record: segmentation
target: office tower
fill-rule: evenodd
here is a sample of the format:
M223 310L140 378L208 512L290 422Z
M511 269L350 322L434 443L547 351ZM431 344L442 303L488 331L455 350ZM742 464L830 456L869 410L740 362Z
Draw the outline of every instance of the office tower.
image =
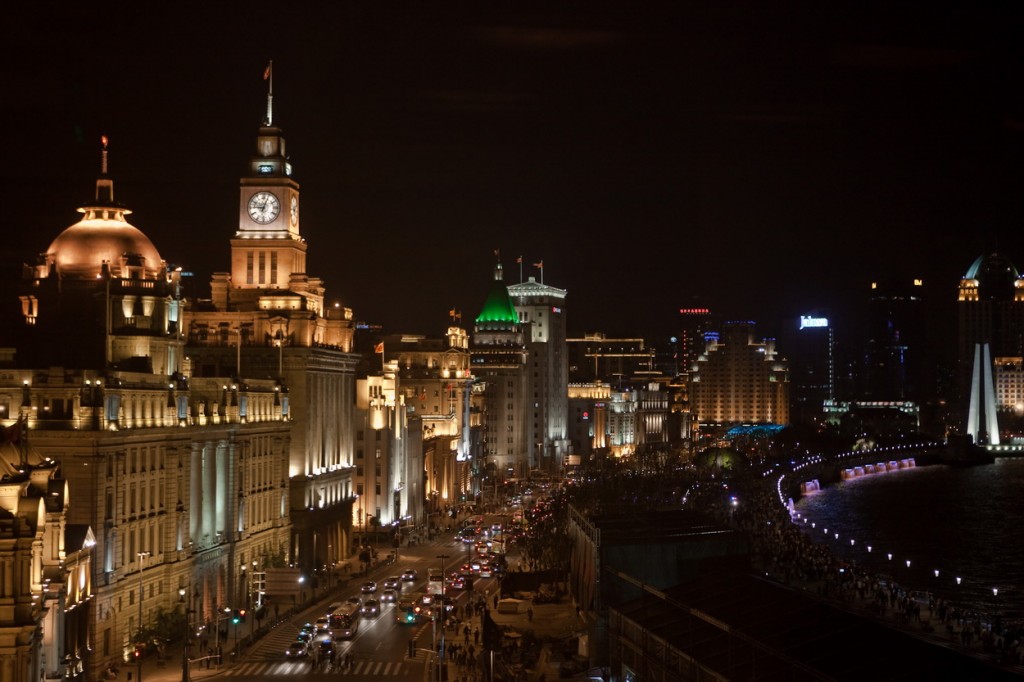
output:
M561 474L569 448L568 431L568 375L566 311L565 307L566 291L543 283L530 276L528 280L508 287L509 296L525 334L524 340L527 352L527 365L524 412L529 449L528 457L531 470L536 469L550 475Z
M698 305L680 308L679 329L677 340L679 373L684 377L683 386L687 387L689 374L697 358L705 351L705 334L712 331L716 327L716 323L709 308ZM684 400L688 400L688 396L684 396Z
M470 348L471 368L477 383L477 390L482 396L482 423L487 476L527 478L531 467L530 455L534 451L527 426L525 397L528 393L528 366L527 333L521 324L505 283L502 265L499 261L495 266L491 287L480 313L475 319Z
M779 338L779 350L788 362L789 369L791 421L795 423L814 424L823 420L825 402L835 398L835 366L834 353L835 347L834 330L831 319L823 313L814 313L786 320Z
M754 322L737 321L724 323L720 336L710 332L706 337L706 348L694 364L690 379L691 408L700 425L713 424L761 423L784 425L789 423L789 395L788 368L786 362L776 356L775 343L772 339L754 340Z
M914 402L919 403L933 395L935 359L934 348L937 344L928 335L924 307L924 285L921 279L906 278L897 280L872 282L869 296L862 358L860 398L867 401Z

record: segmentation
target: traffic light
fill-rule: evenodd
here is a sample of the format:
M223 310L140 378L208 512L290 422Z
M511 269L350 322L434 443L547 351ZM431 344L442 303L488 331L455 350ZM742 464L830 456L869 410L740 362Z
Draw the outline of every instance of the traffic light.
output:
M246 618L247 613L247 609L238 609L238 617L240 622L244 622Z
M134 649L133 655L135 660L137 661L141 659L144 647L144 644L140 643L136 643Z
M236 609L232 611L232 616L231 620L232 624L237 625L243 621L245 613L245 609Z

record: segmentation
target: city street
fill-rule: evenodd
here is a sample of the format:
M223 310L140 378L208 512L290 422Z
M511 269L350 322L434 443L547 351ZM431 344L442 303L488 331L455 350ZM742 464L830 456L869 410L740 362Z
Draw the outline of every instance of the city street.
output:
M285 652L305 623L313 623L326 612L328 605L356 595L364 599L370 595L360 593L360 585L367 580L375 581L380 587L387 577L400 574L407 568L417 569L418 579L402 583L402 596L424 593L430 571L450 573L474 556L473 545L456 540L454 528L428 541L400 549L398 559L391 563L382 561L364 574L354 574L332 588L316 595L314 601L278 623L265 635L239 654L237 661L228 653L221 667L202 659L192 661L190 679L194 681L216 676L258 680L289 676L314 677L344 675L358 679L387 678L420 682L428 678L426 667L438 665L436 653L442 634L429 619L411 626L396 621L397 605L382 602L379 616L360 617L357 631L351 640L336 640L334 663L309 656L296 659L286 658ZM144 663L143 682L168 682L182 680L179 645L176 660L172 652L163 666L148 660ZM477 578L473 580L472 594L483 594L490 600L498 587L496 578ZM470 590L445 590L459 611L469 603ZM465 637L450 630L444 635L449 644L456 636L461 644L466 644ZM253 624L245 622L237 635L244 640ZM394 548L378 545L378 557L386 557ZM469 620L471 629L479 628L479 618L474 616ZM123 680L133 668L123 667L118 679ZM408 656L410 639L413 643L414 658ZM455 673L450 666L449 679ZM229 632L232 644L235 633Z

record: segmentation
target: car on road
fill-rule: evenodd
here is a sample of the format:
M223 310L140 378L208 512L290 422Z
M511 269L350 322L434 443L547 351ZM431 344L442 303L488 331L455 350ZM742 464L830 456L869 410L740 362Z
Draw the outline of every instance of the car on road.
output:
M353 606L357 609L362 606L362 598L357 595L353 595L346 599L346 604Z
M398 591L391 589L385 589L380 596L380 601L383 603L393 603L397 602L398 598Z
M360 614L367 617L380 615L380 602L375 599L367 599L363 604L360 610Z
M299 640L289 645L285 651L286 658L298 658L307 656L308 652L307 645Z
M386 578L383 582L383 587L386 589L391 589L400 590L402 581L400 576L391 576Z
M366 581L360 586L360 591L365 594L374 594L377 590L377 586L376 582L372 581Z
M412 582L418 579L418 571L414 568L408 568L401 574L401 580L404 582Z

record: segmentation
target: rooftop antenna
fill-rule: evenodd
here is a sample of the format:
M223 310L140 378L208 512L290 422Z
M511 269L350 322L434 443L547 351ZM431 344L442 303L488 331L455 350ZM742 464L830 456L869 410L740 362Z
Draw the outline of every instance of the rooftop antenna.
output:
M272 60L269 60L268 64L264 72L264 80L268 82L267 106L265 122L265 125L269 126L272 125L272 107L273 93Z

